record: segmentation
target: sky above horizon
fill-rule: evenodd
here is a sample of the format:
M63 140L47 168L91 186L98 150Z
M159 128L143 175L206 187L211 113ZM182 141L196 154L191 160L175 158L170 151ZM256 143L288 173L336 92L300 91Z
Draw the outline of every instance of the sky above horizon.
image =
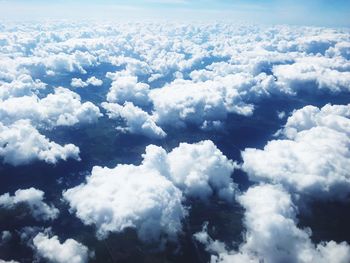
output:
M188 21L189 20L221 20L237 22L244 22L268 24L277 24L331 26L350 26L350 19L347 17L350 12L350 1L342 0L329 1L323 0L297 1L284 0L280 1L274 0L268 0L264 1L258 0L199 0L195 1L189 0L102 0L77 0L73 1L63 0L52 2L41 0L0 0L0 19L5 20L62 19L109 19L122 20L148 20L152 19Z

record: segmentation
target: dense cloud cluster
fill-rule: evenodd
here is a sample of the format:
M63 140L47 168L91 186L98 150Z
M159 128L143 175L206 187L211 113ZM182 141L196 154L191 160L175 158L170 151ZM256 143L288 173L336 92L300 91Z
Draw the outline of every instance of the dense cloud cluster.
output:
M126 101L143 108L153 105L152 118L158 125L171 125L182 126L190 123L205 128L216 126L231 113L249 116L253 113L255 100L274 94L294 94L304 89L313 90L321 89L336 92L349 89L350 78L349 47L350 38L347 29L277 26L272 27L247 26L227 24L197 24L191 25L146 23L141 27L137 24L99 24L93 25L63 23L56 25L49 24L39 28L35 26L19 26L15 29L5 25L0 48L2 59L0 65L0 94L3 99L13 96L20 97L45 88L44 78L69 74L88 75L85 79L80 76L71 78L71 87L101 86L105 82L94 76L88 76L90 70L98 68L103 70L106 64L117 67L116 71L106 69L105 76L113 81L106 96L106 101L123 105ZM58 125L77 123L79 116L70 110L47 116L49 122L58 122L57 118L61 117ZM92 120L99 116L98 110L91 105L82 104L82 113ZM33 107L34 111L46 104L31 96L25 98L28 107ZM68 100L66 105L69 109L71 104L76 103ZM8 117L23 118L20 114ZM38 118L38 113L34 113L32 117ZM77 111L80 106L74 105Z
M267 181L275 183L280 183L288 189L320 199L336 198L345 199L349 196L350 176L348 169L350 165L350 105L327 105L320 109L313 106L307 106L301 109L297 110L289 117L285 126L279 133L283 134L286 138L269 141L263 150L251 148L246 149L242 152L243 162L243 167L253 181Z
M146 149L141 165L118 165L112 169L95 166L86 182L63 193L64 198L69 202L71 208L86 225L96 224L98 238L104 238L111 232L120 232L129 227L136 228L139 238L145 241L158 241L164 233L170 239L175 239L182 228L182 221L187 214L187 210L182 203L185 196L200 198L205 200L215 192L219 197L232 202L235 187L230 176L234 168L234 164L222 154L211 141L203 141L196 144L182 144L168 153L161 147L149 145Z
M13 209L17 206L21 204L26 205L29 209L34 218L38 220L52 220L57 218L59 211L57 208L44 202L44 192L40 190L33 188L27 189L20 189L15 192L12 197L8 192L0 196L0 208L9 209Z

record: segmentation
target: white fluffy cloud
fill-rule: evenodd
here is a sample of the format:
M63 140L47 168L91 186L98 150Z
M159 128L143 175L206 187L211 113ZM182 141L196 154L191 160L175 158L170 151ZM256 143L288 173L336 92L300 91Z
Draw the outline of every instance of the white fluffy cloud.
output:
M152 116L138 107L133 105L134 104L130 102L126 102L123 106L115 103L102 103L102 105L108 112L108 116L113 119L121 118L125 120L127 128L122 129L129 132L137 134L141 134L151 138L165 138L166 134L155 122Z
M299 132L310 129L314 127L326 127L342 133L350 135L350 104L346 105L332 105L328 104L323 107L319 109L319 108L310 105L294 111L287 121L282 131L283 134L288 138L294 138Z
M35 219L40 220L51 220L56 219L60 211L52 205L48 205L48 204L44 202L44 192L40 190L33 188L27 189L20 189L15 192L12 197L8 192L0 196L0 208L11 209L15 208L18 204L25 204L29 208L31 213Z
M212 255L212 262L248 262L257 263L262 262L277 263L282 262L305 263L317 262L324 263L332 262L335 263L345 263L350 261L350 247L346 242L338 243L332 241L313 244L310 238L311 230L298 228L296 216L297 212L289 193L279 186L273 185L262 185L249 188L243 195L239 196L238 200L245 209L244 223L246 228L246 232L244 238L245 242L240 245L239 251L226 251L222 242L214 241L208 236L205 228L199 233L195 235L196 239L206 245L207 250L217 255Z
M141 106L149 104L149 99L148 95L149 91L149 85L144 83L138 82L137 77L129 74L129 72L120 72L113 74L107 74L108 77L112 78L113 82L107 95L107 102L115 102L120 104L124 104L126 102L131 102L136 105Z
M41 99L34 95L30 96L14 97L0 102L0 120L4 123L11 123L17 120L28 119L36 126L52 127L57 126L70 126L79 123L91 123L96 121L101 115L99 108L90 102L81 103L81 100L79 95L65 88L56 88L53 94L49 94L45 98Z
M106 237L109 232L120 232L129 227L135 228L140 238L145 241L156 241L164 234L173 240L182 228L181 221L186 215L186 209L182 206L183 195L205 199L215 192L220 197L231 202L235 188L230 176L234 167L233 163L222 154L211 141L204 141L197 144L182 144L167 154L163 148L152 145L148 146L144 155L142 164L138 166L121 164L112 169L99 167L94 167L86 182L63 193L64 198L69 202L71 208L84 223L89 225L94 224L97 228L97 233L100 238Z
M91 77L84 81L79 78L73 78L71 82L71 86L73 87L80 88L86 87L90 85L93 86L102 86L103 82L102 80L98 79L95 77Z
M105 65L119 68L113 73L107 73L107 77L112 78L112 84L107 96L107 102L122 104L128 101L137 106L155 106L154 111L160 126L164 123L183 125L188 122L206 128L215 126L215 122L225 120L227 114L233 113L245 115L251 115L254 109L254 99L275 93L294 94L303 89L313 90L318 88L336 92L349 90L350 76L349 47L350 39L347 30L310 27L299 27L277 26L273 27L253 26L241 26L225 23L186 25L187 24L163 24L153 23L145 24L141 27L137 24L96 24L87 26L86 24L48 24L44 28L22 25L14 28L10 25L4 25L0 48L2 59L0 63L0 85L7 86L11 83L16 86L22 75L31 75L34 86L41 86L40 79L53 75L59 76L77 72L84 74L90 69L103 70ZM80 87L103 84L93 77L85 80L73 79L72 86ZM3 89L0 93L7 93L7 89ZM153 90L153 83L157 89Z
M307 106L302 109L295 111L289 118L285 127L282 131L288 138L269 141L263 150L251 148L245 149L242 153L244 163L242 167L248 174L251 179L255 181L268 181L282 184L287 188L300 193L306 194L314 198L345 198L349 195L350 175L347 168L350 166L350 140L349 135L350 131L349 106L332 105L327 105L321 109L311 106Z
M44 89L46 87L45 83L44 83L37 79L38 80L33 80L31 76L27 74L24 74L20 75L15 79L10 82L1 82L0 80L0 100L5 100L11 97L16 97L29 96L35 94L36 91Z
M231 176L235 166L233 162L227 159L227 158L215 145L212 141L207 140L194 144L181 143L178 147L173 149L167 156L167 161L169 166L167 175L174 184L179 188L188 196L197 197L205 199L215 193L221 198L231 202L236 189L232 181Z
M150 97L154 105L154 114L158 123L182 126L187 122L199 125L203 125L204 121L211 122L225 119L229 112L233 112L244 115L251 115L255 106L246 103L241 99L240 88L246 85L251 86L255 85L248 83L251 81L241 76L230 76L216 81L209 80L204 82L194 82L187 80L178 79L163 88L151 90Z
M0 39L0 155L5 162L16 165L38 160L54 163L60 159L79 158L79 149L71 144L62 146L50 141L36 130L94 122L100 115L99 109L90 102L83 103L78 95L66 89L54 87L54 93L46 95L57 78L71 79L74 73L85 74L96 71L103 74L109 70L115 72L106 74L112 81L105 106L112 118L119 117L124 119L128 131L155 137L164 137L163 125L195 125L204 129L221 128L228 114L252 115L256 101L271 95L291 96L303 91L349 92L350 82L350 37L348 29L332 29L311 27L265 26L237 26L226 23L194 24L146 23L141 26L137 23L90 24L76 23L48 23L44 25L3 24ZM181 228L181 221L186 213L182 204L183 196L206 199L213 194L231 201L235 188L230 177L234 164L226 159L218 149L208 141L193 145L183 144L169 153L156 146L149 146L141 166L120 165L113 169L95 168L86 183L67 191L66 198L79 218L86 224L95 224L100 235L121 231L129 226L136 228L140 238L158 239L163 233L173 237ZM342 198L349 194L349 119L348 106L327 106L321 109L307 107L293 114L279 133L281 137L268 143L264 150L246 149L243 153L243 168L253 180L283 184L286 189L313 197ZM308 233L297 228L292 212L275 211L267 214L287 222L283 227L288 231L287 236L298 251L308 251L316 260L326 260L330 253L346 256L348 246L330 242L316 247L310 242ZM257 260L256 253L249 252L251 240L247 240L246 250L235 254L236 259ZM72 79L72 86L102 85L97 78ZM259 234L254 223L247 223L248 238ZM279 222L262 222L261 228L268 227L279 230ZM152 185L142 175L158 182L158 189L154 190ZM249 212L252 206L242 197L241 202ZM217 243L210 250L224 250L223 244ZM271 259L269 247L261 257ZM142 200L130 198L133 194L143 196ZM213 244L209 237L204 235L201 239ZM284 253L276 249L277 257ZM276 196L286 200L283 194ZM264 239L274 245L273 240Z
M8 163L15 166L29 163L36 160L39 160L54 164L58 162L58 160L67 160L69 157L80 161L79 152L79 148L72 144L67 144L63 146L51 141L43 135L39 133L37 129L32 126L28 120L20 120L8 126L3 125L0 121L0 156L4 163Z
M344 66L349 67L350 66L349 61L342 58L308 57L297 59L295 63L287 65L278 65L273 67L273 73L276 77L281 87L292 92L297 92L306 89L310 90L315 88L322 89L328 89L335 92L344 91L349 91L350 81L350 74L349 70L344 71Z
M111 232L120 232L129 227L136 228L139 238L145 241L157 241L162 234L166 234L169 238L175 238L177 233L182 230L181 221L187 213L181 203L182 199L182 193L168 180L153 169L148 169L143 166L123 165L119 165L113 169L98 167L94 167L91 174L87 179L86 183L66 191L63 195L77 215L87 225L96 224L98 237L105 238Z
M72 239L68 239L61 244L57 236L50 237L43 233L38 233L33 239L33 246L38 256L46 260L51 263L64 263L68 262L77 263L84 263L88 262L89 254L88 248L80 243Z
M54 54L50 53L46 54L48 56L43 60L39 59L40 63L35 66L42 66L46 69L46 74L50 75L54 75L63 73L68 72L78 72L86 75L86 69L90 67L94 66L98 64L96 57L88 52L83 52L78 50L71 54L63 53Z

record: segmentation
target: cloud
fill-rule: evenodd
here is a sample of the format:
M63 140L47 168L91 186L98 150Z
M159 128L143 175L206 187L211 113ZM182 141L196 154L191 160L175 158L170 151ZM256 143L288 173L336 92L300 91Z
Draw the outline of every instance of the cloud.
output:
M224 155L215 145L212 141L207 140L194 144L180 143L180 145L172 150L167 156L169 167L169 171L167 175L170 180L188 196L205 199L215 193L221 198L229 202L233 201L234 194L236 190L236 187L232 181L231 176L235 166L235 164Z
M78 72L86 75L86 68L91 67L98 64L96 57L87 52L82 52L78 50L71 54L62 53L54 54L49 54L45 60L39 60L45 68L46 74L50 75L54 75L63 73L68 72Z
M4 163L8 163L15 166L20 165L27 164L36 160L45 161L45 162L54 164L58 162L58 160L67 160L69 157L80 161L79 152L80 152L78 147L72 144L67 144L63 146L51 141L43 135L38 132L30 123L28 120L20 120L10 125L6 126L0 122L0 157Z
M78 263L83 263L88 262L89 255L87 247L78 242L73 239L68 239L61 244L57 236L50 237L43 233L38 233L33 239L33 246L37 255L51 263L63 263L67 262Z
M86 182L76 187L69 189L63 193L64 199L68 201L72 211L87 225L95 225L97 229L98 238L104 238L111 232L120 232L129 227L135 228L140 239L144 241L153 242L163 237L173 240L182 229L182 221L187 214L187 210L182 204L184 196L206 199L215 192L220 197L231 202L235 188L230 176L233 170L234 166L216 147L211 141L203 141L196 144L182 144L168 153L162 148L151 144L147 147L141 164L137 166L120 164L111 169L96 166L92 170L91 175L87 177Z
M42 126L46 128L49 128L57 126L70 126L79 123L94 123L101 115L99 108L90 102L81 103L81 99L79 95L67 89L59 87L55 89L53 94L49 94L44 98L40 99L37 95L10 98L0 102L0 120L4 123L12 123L17 120L28 119L36 126Z
M321 109L311 106L307 106L294 112L288 119L284 128L280 133L284 134L288 138L269 141L263 150L252 148L245 149L242 153L243 162L242 169L248 173L250 179L254 181L266 181L283 184L287 188L298 193L304 194L310 197L319 199L328 199L332 198L341 199L347 198L349 194L349 189L350 179L347 167L350 165L350 143L349 134L350 132L349 105L326 105Z
M177 233L182 230L181 222L186 214L186 209L181 205L182 197L182 193L168 180L164 177L156 170L147 168L143 166L123 165L119 165L113 169L98 167L94 167L86 183L66 191L63 195L65 199L69 202L71 208L76 211L76 216L80 218L86 225L95 224L97 229L97 234L99 238L106 238L109 232L120 232L127 228L135 228L140 239L146 241L157 241L164 235L171 239L176 238Z
M71 82L71 86L73 87L80 88L78 87L83 88L89 86L89 85L94 86L101 86L103 85L103 81L95 77L91 77L87 79L85 83L81 78L73 78Z
M200 126L206 121L211 122L225 119L230 111L239 114L248 116L252 114L254 106L250 104L246 104L242 99L240 93L240 86L249 85L249 80L235 76L215 81L210 80L203 82L194 82L187 80L178 79L162 88L151 90L150 97L154 105L154 113L157 123L161 124L182 126L189 122Z
M339 57L333 58L328 58L320 56L322 57L304 57L297 59L295 63L287 65L278 65L273 67L273 73L278 80L278 82L281 86L294 92L298 92L308 87L309 90L318 89L328 90L332 92L349 91L350 79L350 74L349 70L344 71L343 67L347 64L349 65L349 61Z
M5 100L11 97L16 97L29 96L34 94L39 90L45 89L46 85L46 84L39 80L40 79L33 80L31 76L27 74L23 74L18 76L19 77L15 79L8 83L6 82L0 82L0 100Z
M108 112L108 116L113 119L121 118L125 120L127 128L119 128L132 133L139 134L152 138L165 138L166 134L155 122L152 116L138 107L133 105L134 104L130 102L126 102L123 106L115 103L102 103L102 105Z
M345 134L350 134L350 127L349 129L350 121L350 104L346 105L334 105L328 104L321 108L309 105L294 111L287 121L284 127L281 132L288 138L294 138L299 132L310 129L314 127L326 127Z
M8 192L0 196L0 207L6 209L13 209L17 206L21 204L25 204L29 208L30 212L35 219L40 220L51 220L56 219L60 211L52 205L49 205L44 202L44 192L40 190L33 188L27 189L20 189L15 192L12 197Z
M300 229L297 225L297 211L292 201L290 194L281 187L276 185L260 185L251 187L245 193L238 197L239 203L245 208L244 221L246 229L244 236L244 243L241 244L238 251L229 251L224 249L223 243L213 240L209 237L205 228L200 232L195 235L196 239L205 245L207 250L213 253L211 262L250 262L254 263L263 262L275 263L282 262L299 262L297 263L325 262L344 263L350 261L350 246L345 242L337 243L332 241L313 244L310 237L311 233L311 229Z
M127 72L118 73L112 74L108 74L107 76L113 79L112 84L107 95L107 102L115 102L120 104L124 104L126 102L131 102L136 105L143 106L149 104L149 100L148 96L149 90L149 85L144 83L139 82L136 76L131 75Z

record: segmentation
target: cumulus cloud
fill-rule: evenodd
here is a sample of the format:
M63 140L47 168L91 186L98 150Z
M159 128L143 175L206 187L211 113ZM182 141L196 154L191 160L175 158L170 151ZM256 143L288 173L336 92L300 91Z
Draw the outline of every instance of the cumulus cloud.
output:
M79 95L67 89L59 87L55 89L54 93L48 95L44 98L40 99L39 97L34 95L30 96L14 97L0 102L0 120L4 123L11 123L17 120L28 119L36 126L52 127L59 126L70 126L79 123L91 123L96 121L101 115L99 108L90 102L81 103L81 99Z
M281 187L274 185L260 185L249 188L247 192L238 197L238 201L245 209L244 222L246 229L244 240L238 251L226 251L222 242L212 240L208 235L205 227L201 232L195 234L196 239L205 245L207 250L213 254L211 262L253 262L251 263L266 262L274 263L283 262L308 263L315 262L325 262L344 263L350 261L350 247L346 242L338 243L332 241L313 244L310 238L311 234L311 230L298 228L296 219L297 211L292 201L290 194Z
M71 82L71 86L73 87L80 88L86 87L90 85L93 86L102 86L103 82L102 80L98 79L95 77L91 77L84 81L79 78L73 78Z
M235 113L248 116L252 114L254 107L252 104L248 104L243 101L239 90L244 86L252 87L251 80L247 79L242 76L230 76L216 81L209 80L204 82L193 82L188 80L178 79L162 88L150 90L150 97L154 105L154 113L157 123L162 124L168 124L182 126L189 122L201 126L205 122L212 122L225 119L230 111Z
M143 166L123 165L119 165L113 169L98 167L94 167L90 175L87 179L87 182L64 192L63 196L69 203L72 209L76 211L76 215L87 225L96 224L98 238L105 238L111 232L120 232L129 227L135 228L140 239L146 241L157 241L164 234L173 239L176 238L176 234L182 230L181 221L187 213L181 203L182 199L182 193L168 180L153 169L148 169Z
M167 175L174 184L179 188L188 196L197 197L205 199L215 193L221 198L231 202L236 189L236 186L232 183L231 175L234 169L235 165L232 161L228 160L226 156L218 149L212 141L207 140L194 144L180 143L180 145L172 150L167 156L169 167Z
M141 164L137 166L133 165L118 165L112 169L95 166L86 182L63 193L64 199L68 201L71 208L86 225L96 224L98 238L105 238L109 232L120 232L129 227L135 228L140 239L144 241L158 241L164 234L171 239L175 239L182 228L181 222L187 213L187 209L182 205L183 195L205 199L216 192L218 196L231 202L235 187L230 177L234 167L233 163L222 154L211 141L204 141L196 144L182 144L169 153L160 147L152 145L147 147Z
M310 57L306 57L304 58L299 58L295 63L287 65L278 65L273 67L273 73L276 77L281 87L292 92L297 92L306 88L310 90L315 88L322 89L327 89L334 92L345 91L349 91L350 79L350 71L343 71L344 64L349 64L349 62L342 58Z
M68 239L62 243L59 240L57 236L50 237L44 233L38 233L33 239L33 246L38 256L52 263L64 263L68 262L77 263L83 263L88 262L89 254L88 248L80 243L72 239Z
M195 25L146 23L141 27L137 24L96 24L87 26L86 24L52 24L48 23L44 29L35 26L21 25L15 28L5 24L0 47L2 58L0 66L0 85L17 85L21 75L32 75L33 86L41 86L40 79L53 75L59 76L76 72L84 74L90 69L103 70L105 66L118 68L115 73L106 73L113 81L107 96L107 102L122 104L130 102L137 106L155 106L154 111L160 126L162 123L182 125L188 123L195 124L204 128L215 127L214 122L225 120L227 114L235 113L247 116L253 114L255 99L277 93L288 96L303 90L326 89L331 92L348 91L350 63L348 59L350 38L347 30L310 27L300 27L276 26L272 27L254 26L239 26L227 23L199 24ZM72 86L83 87L103 84L93 77L86 80L72 79ZM7 93L7 89L3 89L0 93ZM146 82L147 78L152 87Z
M79 149L71 144L62 146L50 141L37 130L93 122L101 116L98 108L90 102L83 102L77 94L66 89L55 87L54 79L66 79L96 71L106 75L112 82L104 105L111 118L125 119L124 130L158 138L166 136L161 127L194 125L204 129L222 129L229 114L252 115L257 101L273 95L292 96L305 91L348 92L350 84L349 33L347 29L333 29L310 27L233 25L228 23L193 24L149 23L115 23L94 24L72 23L48 23L44 26L19 24L14 26L3 22L0 40L0 155L5 162L17 165L37 160L55 163L60 159L79 158ZM66 198L79 218L86 224L95 224L101 238L111 232L119 232L128 227L135 227L141 239L158 239L164 235L174 237L181 229L181 220L187 215L182 203L184 196L206 200L213 194L230 201L236 189L230 177L235 165L224 157L220 151L208 141L193 145L183 144L169 153L160 147L148 146L141 165L120 165L113 169L95 168L86 183L65 192ZM294 112L278 135L281 138L270 141L263 150L247 149L243 152L243 168L252 180L282 184L287 190L317 198L343 198L349 194L349 176L347 172L349 165L349 122L348 106L329 106L320 109L310 107ZM284 222L290 244L282 238L283 249L276 248L276 256L284 257L284 249L294 258L293 251L289 251L287 245L294 246L306 263L310 258L321 262L340 254L345 261L348 247L330 242L316 246L311 243L308 232L296 227L295 212L275 211L267 214ZM246 250L232 252L230 258L247 262L262 258L273 259L271 249L250 252L250 243L258 233L255 224L247 224L247 242ZM80 77L83 79L72 79L71 86L82 87L104 84L97 79ZM225 252L223 245L202 234L200 239L213 246L208 250ZM279 220L266 223L266 227L279 230ZM141 174L157 182L157 190ZM276 196L292 206L283 194ZM241 203L249 210L251 206L242 198ZM138 202L133 194L144 197ZM272 239L263 241L276 245ZM50 83L48 90L44 82ZM282 112L278 117L285 119Z
M58 160L67 160L69 157L80 161L79 152L80 152L78 147L72 144L67 144L63 146L51 141L43 135L39 133L37 129L32 126L28 120L20 120L10 125L6 126L0 122L0 157L4 163L8 163L15 166L20 165L27 164L33 161L38 160L54 164L58 162Z
M144 83L138 81L137 77L132 75L128 72L119 72L114 74L112 73L108 74L107 76L113 79L112 84L107 95L107 102L115 102L120 104L124 104L126 102L131 102L136 105L141 106L149 104L149 99L148 94L150 88L148 84Z
M0 100L5 100L11 97L16 97L29 96L34 94L39 90L43 90L46 86L47 85L38 79L34 80L33 80L31 76L27 74L23 74L21 75L20 75L15 79L10 82L1 82L0 80Z
M310 129L314 127L326 127L345 134L350 134L350 104L346 105L334 105L328 104L321 108L309 105L294 111L287 121L282 131L283 134L288 138L294 138L299 132Z
M63 73L68 72L78 72L83 74L87 74L86 69L93 66L98 64L97 58L88 52L83 52L78 50L71 54L64 53L52 54L49 53L45 60L39 60L40 62L35 66L43 66L46 71L46 74L50 75L54 75Z
M102 105L108 112L108 116L113 119L121 118L125 120L127 128L119 128L132 133L144 135L151 138L165 138L166 134L155 122L152 116L138 107L127 101L123 106L115 103L102 103Z
M0 207L6 209L14 209L17 205L23 204L27 206L30 210L30 212L35 219L40 220L51 220L56 219L60 211L52 205L48 205L48 204L44 202L44 192L40 190L33 188L27 189L20 189L15 192L12 197L8 192L0 196ZM4 237L4 232L3 235Z
M287 188L300 193L305 194L314 198L338 198L343 199L347 197L349 193L350 176L347 168L350 164L350 146L349 131L350 133L349 105L327 105L320 109L312 106L308 106L296 111L289 117L285 126L281 132L287 138L269 141L263 150L252 148L245 149L242 153L243 163L242 167L248 174L250 178L255 181L266 181L283 184Z

